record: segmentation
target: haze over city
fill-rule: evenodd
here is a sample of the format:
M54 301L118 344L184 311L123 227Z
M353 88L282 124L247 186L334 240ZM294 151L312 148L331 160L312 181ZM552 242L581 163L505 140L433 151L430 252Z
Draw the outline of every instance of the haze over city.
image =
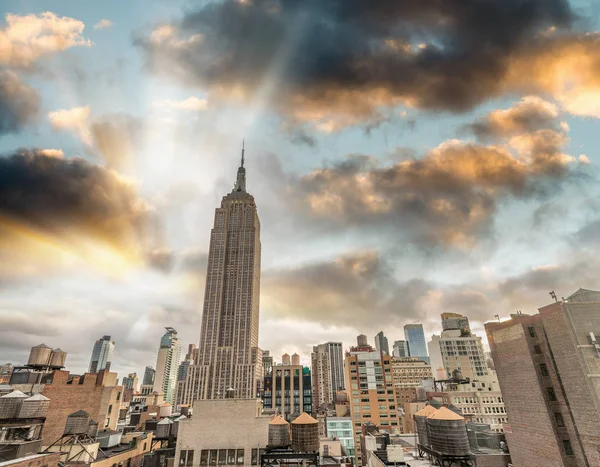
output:
M492 2L451 1L441 10L435 2L344 2L340 0L279 1L161 2L154 0L79 2L5 0L0 7L0 271L0 362L25 363L32 346L42 343L68 351L71 372L86 372L93 342L107 334L116 342L112 370L124 375L155 363L157 347L166 325L176 329L182 344L198 343L210 233L221 198L233 189L244 139L248 190L256 200L261 226L262 256L259 345L276 356L298 352L306 363L313 345L333 339L349 346L363 332L371 339L383 328L390 341L403 338L403 325L421 322L428 336L439 331L440 314L451 310L469 317L472 331L485 338L483 323L518 311L531 312L552 301L549 292L566 297L581 287L598 288L600 221L597 126L600 115L600 89L597 5L586 1L541 0Z

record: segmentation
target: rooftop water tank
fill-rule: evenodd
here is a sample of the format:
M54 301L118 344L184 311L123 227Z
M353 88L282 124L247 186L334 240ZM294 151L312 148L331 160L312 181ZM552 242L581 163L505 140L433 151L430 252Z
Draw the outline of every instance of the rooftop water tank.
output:
M159 412L158 414L159 418L169 417L172 413L172 406L169 402L165 402L159 405Z
M432 405L428 405L419 411L414 415L415 425L416 430L418 435L418 443L423 446L429 447L430 443L428 437L427 427L426 422L427 417L437 411Z
M427 430L431 450L442 455L455 456L466 456L470 455L469 441L464 417L459 415L445 407L442 407L435 412L429 415L426 420Z
M80 435L87 434L89 429L90 417L86 411L80 410L67 416L67 418L64 435Z
M156 424L156 437L159 438L168 438L171 432L172 427L173 423L169 418L165 418Z
M31 348L29 357L28 361L28 365L37 366L48 366L52 353L52 349L43 343L38 345Z
M305 412L304 412L294 420L291 425L292 449L297 452L318 452L320 447L319 436L319 426L318 421Z
M36 394L36 395L23 399L18 415L18 418L34 418L45 417L47 413L50 402L51 400L41 394Z
M29 397L21 391L15 390L1 397L0 398L0 419L8 419L17 418L23 401Z
M67 353L58 348L53 350L52 350L49 363L50 366L55 367L61 368L65 366L66 356L67 358Z
M290 427L287 421L281 417L282 416L277 415L270 421L268 431L268 445L272 447L282 447L290 445Z

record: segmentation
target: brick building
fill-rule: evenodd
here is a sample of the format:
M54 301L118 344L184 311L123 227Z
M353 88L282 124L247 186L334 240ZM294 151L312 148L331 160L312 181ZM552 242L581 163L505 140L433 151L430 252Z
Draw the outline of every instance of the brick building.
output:
M49 398L51 402L48 410L42 436L42 446L48 446L58 439L63 433L68 415L79 410L87 411L93 420L98 422L100 429L116 429L119 416L123 387L116 385L117 374L103 371L96 374L88 373L82 376L76 375L70 375L69 371L55 370L47 377L44 384L35 385L34 392L38 392ZM12 384L13 388L26 392L31 390L32 384Z
M529 467L574 466L600 466L600 348L595 337L600 334L600 292L581 289L569 297L539 309L539 315L515 314L508 321L486 324L486 330L505 404L509 423L504 429L515 466L525 465Z

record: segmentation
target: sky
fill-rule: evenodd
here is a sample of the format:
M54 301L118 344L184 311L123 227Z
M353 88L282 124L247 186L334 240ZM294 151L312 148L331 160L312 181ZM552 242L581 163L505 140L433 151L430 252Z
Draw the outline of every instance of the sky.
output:
M474 332L484 337L483 323L515 312L532 313L550 302L550 290L565 298L580 288L599 289L600 190L598 182L600 103L600 5L594 1L536 0L361 1L357 0L84 1L80 2L3 0L0 29L0 362L25 363L31 346L43 343L67 351L67 369L77 374L87 370L94 340L108 334L116 341L113 368L121 376L155 365L160 337L167 325L176 328L184 345L198 343L208 245L215 207L234 184L242 143L245 139L248 190L256 199L261 221L262 254L260 346L276 356L298 352L307 363L313 345L332 340L351 345L359 333L372 337L382 329L390 342L403 338L404 324L422 322L427 336L440 332L440 313L455 312L469 316Z

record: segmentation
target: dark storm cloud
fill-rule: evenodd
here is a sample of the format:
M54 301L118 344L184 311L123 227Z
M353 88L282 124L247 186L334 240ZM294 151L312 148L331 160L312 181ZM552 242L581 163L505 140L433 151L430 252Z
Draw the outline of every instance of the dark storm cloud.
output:
M13 73L9 71L0 70L0 134L14 133L19 131L25 126L34 122L39 113L40 105L40 99L37 91L24 83Z
M187 11L180 23L158 28L149 36L135 41L145 49L148 69L190 85L205 87L222 94L252 95L263 84L275 79L271 104L299 121L315 121L330 112L355 116L339 122L323 121L329 129L366 120L381 119L378 108L402 102L422 108L464 111L491 97L515 90L514 82L507 89L512 56L531 49L532 42L543 41L543 34L552 27L559 31L572 25L574 17L567 0L451 0L447 1L329 0L254 0L246 2L228 0L221 2L209 2L194 11Z
M37 151L22 151L21 153L0 158L0 216L6 221L15 222L23 228L45 233L63 241L69 238L81 236L104 242L123 252L132 254L150 249L159 239L158 222L154 217L151 208L137 196L134 186L111 170L90 164L82 159L64 159L46 156Z

